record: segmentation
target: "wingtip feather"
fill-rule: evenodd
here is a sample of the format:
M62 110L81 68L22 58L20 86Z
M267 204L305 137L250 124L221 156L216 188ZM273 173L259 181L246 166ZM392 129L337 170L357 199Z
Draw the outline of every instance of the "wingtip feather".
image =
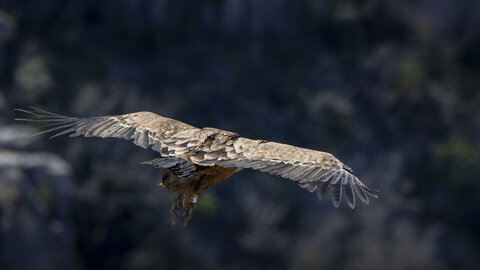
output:
M330 183L328 182L318 183L317 194L317 198L321 201L322 201L326 194L330 186Z
M336 184L332 184L331 191L331 195L332 201L335 207L338 208L340 204L342 195L342 189L343 185L342 184L337 182Z
M17 108L12 109L15 111L26 113L29 114L33 114L33 112L23 109Z
M331 172L318 179L313 180L317 188L317 198L322 201L329 189L330 190L332 202L335 207L339 207L342 197L342 193L345 193L345 200L350 209L355 209L357 198L356 200L357 195L359 199L363 204L368 205L370 201L368 197L378 198L377 191L367 187L355 176L345 169L340 172L335 173ZM309 182L304 182L299 186L309 189L311 186Z
M345 195L348 206L352 209L356 208L355 207L356 201L354 192L353 187L351 182L348 182L345 188Z

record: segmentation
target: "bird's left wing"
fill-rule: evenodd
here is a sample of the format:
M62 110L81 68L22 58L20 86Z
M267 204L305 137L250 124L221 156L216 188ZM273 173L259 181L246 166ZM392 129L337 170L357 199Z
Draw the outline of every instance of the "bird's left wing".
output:
M293 180L299 183L300 186L306 188L312 192L316 191L320 200L323 198L328 189L331 189L332 199L335 206L338 207L344 189L348 205L353 209L355 205L355 193L363 203L369 204L369 196L374 197L378 197L375 193L365 185L353 174L351 169L329 153L302 148L279 143L261 140L253 140L241 137L238 137L214 147L210 147L203 150L196 151L195 155L190 156L191 161L196 164L204 166L210 166L214 165L226 167L234 167L251 168Z
M150 148L160 153L167 152L172 156L178 151L183 153L188 151L188 147L184 145L178 146L171 144L170 148L165 146L164 142L174 134L181 132L185 133L189 131L195 132L198 128L192 126L176 120L158 115L154 113L145 111L121 115L111 116L88 117L84 118L70 117L53 113L30 106L31 110L15 109L18 111L29 114L32 118L18 118L15 120L34 122L42 122L49 123L46 129L36 134L50 133L54 133L50 138L56 137L65 134L70 134L71 137L82 135L86 137L119 138L130 140L135 144L144 148Z

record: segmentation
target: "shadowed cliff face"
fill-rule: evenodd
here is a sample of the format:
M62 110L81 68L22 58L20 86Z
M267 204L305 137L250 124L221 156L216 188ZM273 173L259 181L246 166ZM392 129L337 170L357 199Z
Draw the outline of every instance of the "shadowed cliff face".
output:
M69 196L71 182L71 166L57 155L36 149L35 145L39 142L38 138L33 138L32 128L16 125L0 126L0 224L2 259L2 267L9 268L39 269L72 268L73 249Z
M0 1L0 269L330 269L408 269L475 268L480 247L480 204L479 77L480 5L476 0L448 1L244 1L123 1L28 1ZM225 182L202 193L195 216L186 230L170 228L169 207L174 196L158 186L163 172L138 163L155 158L155 154L124 141L87 138L48 138L30 136L38 126L23 126L13 122L13 108L34 105L67 115L91 116L149 110L197 126L210 126L232 131L247 137L265 139L331 152L353 168L362 181L380 191L380 198L351 212L347 207L335 209L327 202L318 202L315 196L282 179L244 169Z

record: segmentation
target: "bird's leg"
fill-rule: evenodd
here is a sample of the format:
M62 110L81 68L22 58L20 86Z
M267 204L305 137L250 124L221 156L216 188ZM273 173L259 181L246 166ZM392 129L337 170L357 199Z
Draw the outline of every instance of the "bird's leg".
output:
M175 226L176 224L176 219L179 214L180 214L182 208L183 195L179 194L174 200L170 210L172 217L172 226Z
M183 223L184 228L185 228L192 217L194 210L196 207L199 195L197 193L190 198L190 200L183 205L184 209L183 218L184 216L184 225Z
M172 226L175 226L177 218L182 211L183 209L183 214L184 222L183 226L186 227L193 215L194 210L196 207L199 196L200 195L196 194L192 196L188 199L187 200L188 196L184 196L184 194L179 194L174 200L170 210L172 217Z

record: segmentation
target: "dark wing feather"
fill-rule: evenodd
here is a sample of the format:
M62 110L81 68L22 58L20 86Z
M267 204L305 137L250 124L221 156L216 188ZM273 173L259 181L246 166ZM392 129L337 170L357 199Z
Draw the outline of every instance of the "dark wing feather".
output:
M46 126L48 128L36 134L53 133L51 138L70 133L71 137L83 135L84 137L119 138L130 140L137 145L144 148L150 148L165 155L176 155L177 151L182 152L189 151L194 145L189 147L180 145L167 145L163 143L175 134L182 133L186 136L199 130L199 129L179 121L158 115L151 112L139 112L115 116L106 116L82 118L70 117L52 113L32 106L30 110L17 109L15 110L29 114L33 118L16 118L20 121L41 122L50 123Z
M255 140L239 137L226 142L213 143L216 149L214 154L211 153L211 147L207 149L197 149L196 154L190 157L193 163L204 166L209 166L216 165L226 167L234 167L251 168L293 180L299 183L300 186L306 188L311 192L316 191L319 199L322 199L328 190L331 189L332 201L337 208L342 198L342 190L345 194L347 204L353 209L355 205L355 193L363 203L368 204L369 202L368 196L377 197L375 193L361 182L357 177L352 174L352 170L341 162L330 153L323 152L306 149L284 144L259 140Z
M176 176L187 178L193 175L197 170L195 166L184 159L179 157L160 157L162 158L157 158L150 161L143 162L142 164L152 165L157 168L164 168L168 169L173 172Z

